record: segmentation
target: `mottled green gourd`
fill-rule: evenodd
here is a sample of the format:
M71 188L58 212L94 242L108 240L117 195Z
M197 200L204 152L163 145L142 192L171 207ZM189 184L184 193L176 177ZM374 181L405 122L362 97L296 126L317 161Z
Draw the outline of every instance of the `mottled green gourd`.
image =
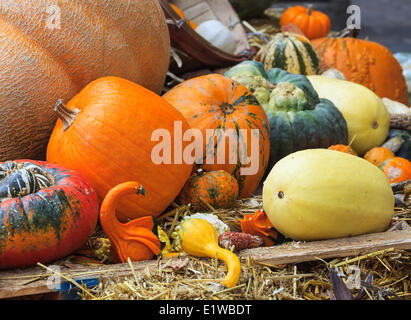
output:
M264 109L270 124L270 168L279 160L291 153L301 150L315 148L327 148L333 144L348 144L348 133L346 121L340 112L330 100L320 99L307 77L299 74L294 74L278 68L272 68L266 72L260 62L252 61L245 61L226 71L225 76L237 81L249 88L254 94Z

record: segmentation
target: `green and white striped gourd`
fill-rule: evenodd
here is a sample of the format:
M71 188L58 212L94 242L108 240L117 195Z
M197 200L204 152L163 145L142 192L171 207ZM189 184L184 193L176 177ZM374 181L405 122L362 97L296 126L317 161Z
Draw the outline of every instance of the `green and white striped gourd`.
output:
M320 69L319 66L319 59L308 38L301 35L289 32L284 32L280 33L277 33L269 43L265 47L261 53L261 61L266 71L272 68L279 68L295 74L310 75L314 75L319 74Z

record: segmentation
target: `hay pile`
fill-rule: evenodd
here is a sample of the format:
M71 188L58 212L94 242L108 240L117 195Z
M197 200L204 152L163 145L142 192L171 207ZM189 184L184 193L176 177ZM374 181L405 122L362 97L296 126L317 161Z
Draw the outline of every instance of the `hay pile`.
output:
M362 256L348 257L343 259L323 260L295 264L279 265L269 265L255 262L248 258L241 258L242 270L238 285L230 289L226 289L219 284L225 276L227 270L224 263L215 259L184 256L168 259L158 258L156 268L147 269L143 272L134 273L132 268L129 276L120 278L102 275L98 286L88 289L96 299L122 300L139 299L183 300L187 299L194 300L198 299L227 300L266 300L270 299L305 300L327 300L333 297L332 285L328 266L337 271L341 279L347 281L352 273L348 268L351 264L359 267L363 288L363 299L369 300L382 299L411 299L410 285L411 265L411 251L395 250L393 248ZM238 200L235 206L230 210L217 210L213 212L233 230L239 230L238 218L245 214L254 213L256 209L261 208L262 200L260 195L246 200ZM171 234L176 225L183 217L195 213L189 206L174 207L176 208L158 217L158 223L167 234ZM411 224L411 207L405 208L396 208L394 221L404 221ZM373 279L372 284L364 283L365 277L368 273L372 273ZM90 295L83 293L81 299L90 299ZM355 295L361 290L353 288L351 292Z
M360 256L283 265L269 265L255 262L249 257L240 257L242 269L238 285L227 290L220 284L227 270L223 262L213 259L184 256L168 259L158 258L157 268L147 269L143 272L135 273L130 262L130 276L121 278L102 276L99 285L88 290L97 300L151 300L155 299L166 300L206 300L326 300L334 298L330 269L338 273L338 277L348 284L353 273L351 269L353 265L358 267L362 290L353 287L350 291L355 296L361 291L362 298L367 300L390 299L411 299L410 285L411 265L411 251L390 249ZM248 33L250 45L260 48L280 31L279 20L282 10L268 9L266 13L266 19L252 20L244 23ZM261 195L249 199L237 201L235 206L229 210L219 210L209 207L209 211L216 215L234 231L240 231L239 218L246 214L252 214L262 207ZM164 214L157 219L160 227L170 236L177 224L187 215L195 213L189 206L180 206L174 205L174 209ZM403 221L411 225L411 204L406 207L395 208L394 222ZM81 292L82 299L90 299L90 294ZM366 283L365 279L368 274L372 274L372 281ZM101 231L95 237L102 237Z

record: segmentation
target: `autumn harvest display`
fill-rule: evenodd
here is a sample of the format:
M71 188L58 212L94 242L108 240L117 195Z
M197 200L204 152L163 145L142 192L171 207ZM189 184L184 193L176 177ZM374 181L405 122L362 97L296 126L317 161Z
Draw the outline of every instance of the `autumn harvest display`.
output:
M293 294L284 298L295 298L303 278L319 273L322 279L302 286L303 290L316 286L306 297L324 299L349 293L340 287L347 284L331 272L350 264L336 261L362 251L369 253L374 241L384 250L399 243L401 250L410 250L409 234L411 181L411 117L409 91L401 62L388 48L376 42L335 30L332 14L313 5L290 5L274 12L275 2L231 1L138 0L122 1L80 1L49 4L48 0L0 3L0 272L17 273L0 275L0 295L2 299L2 281L16 280L20 275L44 268L89 299L100 299L94 294L109 287L102 278L125 282L102 298L173 299L193 298L193 289L201 287L194 299L217 299L231 293L234 300L263 299L265 286L281 281L281 291L270 293L269 300L284 289L283 281L292 281ZM307 270L300 278L296 263L324 262L331 285L324 281L325 274ZM34 280L24 274L24 295L37 294L36 281L48 281L37 273ZM207 50L191 50L187 34L200 39ZM81 271L79 281L56 269L45 264ZM368 297L380 295L369 276L360 285L369 288ZM58 18L46 20L37 7L48 7ZM257 265L276 276L273 281L258 273ZM40 293L57 290L42 283ZM395 269L383 258L382 263L389 272ZM327 284L327 296L317 290ZM83 283L83 279L97 281L97 285ZM282 272L292 265L293 275ZM401 287L405 296L409 296L407 285ZM218 12L219 5L232 11ZM259 18L268 25L259 26Z

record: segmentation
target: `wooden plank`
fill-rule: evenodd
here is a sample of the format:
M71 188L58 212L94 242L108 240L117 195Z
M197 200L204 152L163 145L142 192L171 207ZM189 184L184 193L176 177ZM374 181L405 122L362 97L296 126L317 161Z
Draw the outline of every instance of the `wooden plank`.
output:
M339 239L316 241L301 243L296 242L279 246L269 247L265 247L242 251L238 256L245 257L249 256L255 261L274 265L278 264L297 263L310 261L314 261L318 258L324 259L331 258L353 256L360 255L389 248L411 250L411 229L406 230L377 233L347 238Z
M411 228L405 230L385 232L340 239L307 242L303 243L294 242L272 247L267 247L245 250L240 252L239 256L245 258L249 257L255 261L273 265L313 261L319 258L325 259L338 257L355 256L390 248L411 250ZM9 298L54 292L50 285L52 278L47 278L52 274L41 267L35 267L33 268L5 271L0 272L0 298ZM114 264L116 265L90 266L76 266L67 267L61 266L60 272L77 280L81 279L97 277L115 277L122 278L133 275L129 264ZM150 261L134 262L133 267L136 273L144 272L146 268L157 268L159 264L155 259ZM41 279L35 278L42 275ZM164 260L160 263L164 265Z

